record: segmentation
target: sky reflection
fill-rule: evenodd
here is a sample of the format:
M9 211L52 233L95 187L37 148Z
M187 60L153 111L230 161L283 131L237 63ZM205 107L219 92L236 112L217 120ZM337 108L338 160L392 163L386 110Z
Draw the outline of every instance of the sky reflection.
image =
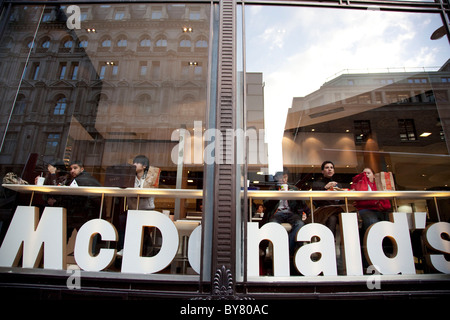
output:
M437 69L445 63L450 56L449 42L446 37L436 40L430 40L431 34L443 24L439 15L395 12L383 12L375 10L364 11L308 8L257 6L245 6L246 38L246 72L263 72L266 131L269 147L269 171L274 172L282 168L281 149L281 139L283 134L287 111L291 107L293 97L304 96L318 89L328 80L347 69L351 73L386 71L386 67L405 71L429 69Z

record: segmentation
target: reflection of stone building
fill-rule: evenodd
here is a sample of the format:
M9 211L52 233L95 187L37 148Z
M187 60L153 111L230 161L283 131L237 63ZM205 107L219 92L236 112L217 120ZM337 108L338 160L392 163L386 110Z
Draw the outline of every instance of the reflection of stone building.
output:
M326 83L318 90L304 97L294 98L292 107L289 111L283 143L284 163L303 172L311 171L308 167L320 165L323 160L328 159L335 161L338 173L354 173L366 166L371 166L377 171L393 171L399 188L418 189L447 186L450 179L450 171L447 166L449 152L450 124L449 104L450 92L449 88L450 74L449 65L448 61L438 72L406 72L367 74L344 74Z
M209 11L198 5L157 4L153 5L81 5L81 29L69 30L66 25L66 7L47 7L41 16L41 7L16 7L3 33L0 51L0 95L2 99L1 116L2 135L15 98L16 91L24 66L28 62L15 104L0 161L5 171L23 166L30 152L40 153L46 161L53 158L79 159L99 173L112 164L124 163L137 154L147 154L152 164L167 170L175 167L170 158L171 151L178 142L170 140L172 132L181 126L192 130L195 121L205 122L209 28ZM30 46L38 23L40 23L33 48L27 61Z

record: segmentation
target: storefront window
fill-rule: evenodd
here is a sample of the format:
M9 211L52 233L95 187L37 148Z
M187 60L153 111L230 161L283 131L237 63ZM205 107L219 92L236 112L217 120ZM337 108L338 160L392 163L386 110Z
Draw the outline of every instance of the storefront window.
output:
M288 232L298 224L310 223L314 211L313 222L322 223L332 231L336 245L338 274L345 274L339 250L340 224L338 215L326 212L322 222L318 209L324 206L324 202L303 196L299 216L304 213L301 223L286 216L275 218L283 201L263 198L257 191L279 190L283 184L289 185L289 191L333 190L327 183L334 180L339 183L334 190L356 190L355 177L369 167L374 174L385 172L392 175L392 187L398 191L450 190L449 151L450 143L448 96L450 89L446 80L450 71L450 48L446 37L434 40L430 39L432 33L443 25L440 15L386 12L378 9L360 11L290 7L259 6L245 5L244 34L245 49L246 101L247 128L254 127L264 131L268 158L266 163L248 162L248 191L255 190L249 196L249 220L258 222L260 227L271 221L285 224ZM428 222L449 221L448 199L438 201L441 211L437 212L431 199L414 199L413 194L410 199L389 199L389 206L380 212L405 212L409 220L417 211L426 212ZM272 243L261 241L260 275L274 275ZM360 224L365 223L364 208L378 213L378 208L366 208L351 199L345 206L343 197L328 202L341 207L339 212L358 212ZM424 252L417 233L412 232L417 273L431 272L424 261ZM328 179L324 179L324 161L330 161L334 171ZM295 269L291 263L291 275L301 275L305 273ZM277 180L277 173L283 172L286 180ZM360 229L363 238L366 229ZM296 251L290 251L291 260Z
M56 183L69 185L71 164L75 162L96 181L92 185L115 188L135 188L136 162L146 167L145 177L153 173L157 176L147 188L187 190L203 190L202 144L194 143L195 129L201 135L206 127L210 24L209 5L197 4L149 4L110 5L88 4L51 6L13 5L0 41L1 123L2 140L0 158L0 169L2 178L10 171L34 186L36 177L49 175L48 164L57 164L68 173L67 182ZM187 227L181 226L179 231L185 233L202 223L202 192L183 198L169 192L163 197L141 197L139 208L147 202L146 208L164 213L176 222L189 222ZM17 205L34 205L42 211L47 207L64 204L69 195L50 197L44 194L35 195L31 201L22 199L24 195L3 187L5 196L1 209L6 213L1 230L2 240ZM100 216L116 227L120 238L124 228L122 216L131 208L137 197L105 196L90 214L94 217ZM180 249L173 263L159 272L195 274L187 260L186 244L180 234ZM157 228L145 228L141 255L155 255L161 247L161 235ZM85 214L67 209L70 233L72 214ZM76 230L89 219L76 221ZM111 245L100 241L97 246Z

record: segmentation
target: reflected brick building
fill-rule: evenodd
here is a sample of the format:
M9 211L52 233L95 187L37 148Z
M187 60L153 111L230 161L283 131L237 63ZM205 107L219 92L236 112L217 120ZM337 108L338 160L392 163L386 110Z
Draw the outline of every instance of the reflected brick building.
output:
M126 162L135 155L141 153L149 155L151 163L164 169L169 169L174 166L170 159L171 150L176 146L177 141L171 141L171 134L178 128L193 129L194 121L202 121L205 125L206 86L208 54L209 13L203 6L159 4L129 6L125 5L81 6L81 29L68 30L66 23L66 6L47 8L41 13L41 8L30 6L14 7L3 35L0 53L1 64L0 75L0 94L2 98L2 131L6 127L8 116L12 113L3 153L0 157L0 162L10 168L25 164L29 152L39 153L45 162L58 157L66 160L81 159L96 171L104 170L106 166ZM19 91L12 90L19 85L23 71L23 79ZM39 29L35 37L32 36L39 23Z
M395 175L398 187L420 190L437 187L447 187L450 180L450 171L447 167L450 132L450 92L447 85L450 80L450 63L448 62L438 70L425 72L353 73L343 74L323 84L320 89L304 97L295 97L287 118L283 152L285 163L305 172L312 165L319 166L324 159L334 159L338 173L353 173L361 171L364 166L371 166L376 171L392 171Z

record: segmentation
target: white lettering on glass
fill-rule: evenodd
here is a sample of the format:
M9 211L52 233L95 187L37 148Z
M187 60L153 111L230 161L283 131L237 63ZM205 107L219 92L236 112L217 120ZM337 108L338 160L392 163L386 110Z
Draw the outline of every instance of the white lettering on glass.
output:
M41 219L39 220L39 210L37 207L25 206L18 206L12 220L0 249L0 266L5 267L10 267L17 266L23 253L22 267L27 268L35 268L40 264L43 254L44 260L44 269L54 269L61 270L66 269L66 210L63 208L54 208L48 207L44 209Z
M133 210L129 210L128 213L126 225L122 267L122 272L129 273L135 273L146 274L155 273L162 270L170 264L177 253L179 242L178 232L173 222L165 215L156 211ZM159 229L162 236L162 244L160 250L155 256L149 257L142 257L141 252L143 237L144 227L155 227Z
M99 235L102 241L117 241L118 237L117 231L113 225L105 220L99 219L94 219L85 223L78 231L74 251L75 260L80 268L87 271L100 271L109 267L114 261L116 250L112 249L101 248L99 254L95 255L92 252L94 236Z
M66 270L66 212L64 208L45 208L39 221L39 208L28 206L18 206L0 249L0 267L17 267L21 260L23 268L37 268L43 259L43 267L47 269ZM129 210L127 220L122 268L121 272L126 273L151 274L161 271L171 263L177 253L179 244L179 235L174 223L164 214L154 211ZM414 260L407 217L405 213L393 213L391 220L376 223L369 228L365 236L366 255L375 272L375 276L383 274L415 274ZM303 243L294 256L294 265L303 275L311 277L321 274L328 276L336 275L336 257L334 236L326 226L312 222L302 227L296 236L297 241ZM288 233L282 225L275 223L268 223L259 228L258 223L248 222L247 243L247 267L248 277L259 277L259 243L264 240L271 241L273 248L274 277L290 276L289 258ZM95 235L99 235L102 241L117 242L117 231L111 223L105 220L94 219L85 223L78 232L75 244L75 259L80 269L88 271L100 271L109 267L115 260L115 249L101 249L97 255L92 254L92 240ZM450 223L440 222L428 225L423 234L424 240L430 251L426 260L435 270L450 275L450 263L444 255L450 254ZM340 218L342 231L342 248L347 275L362 275L362 266L356 213L343 213ZM160 250L154 257L141 257L143 231L145 227L155 227L161 231L162 245ZM201 225L191 233L188 245L188 259L194 271L200 274ZM392 240L394 250L392 257L383 252L383 241L386 237ZM424 223L415 223L415 227L423 227Z

